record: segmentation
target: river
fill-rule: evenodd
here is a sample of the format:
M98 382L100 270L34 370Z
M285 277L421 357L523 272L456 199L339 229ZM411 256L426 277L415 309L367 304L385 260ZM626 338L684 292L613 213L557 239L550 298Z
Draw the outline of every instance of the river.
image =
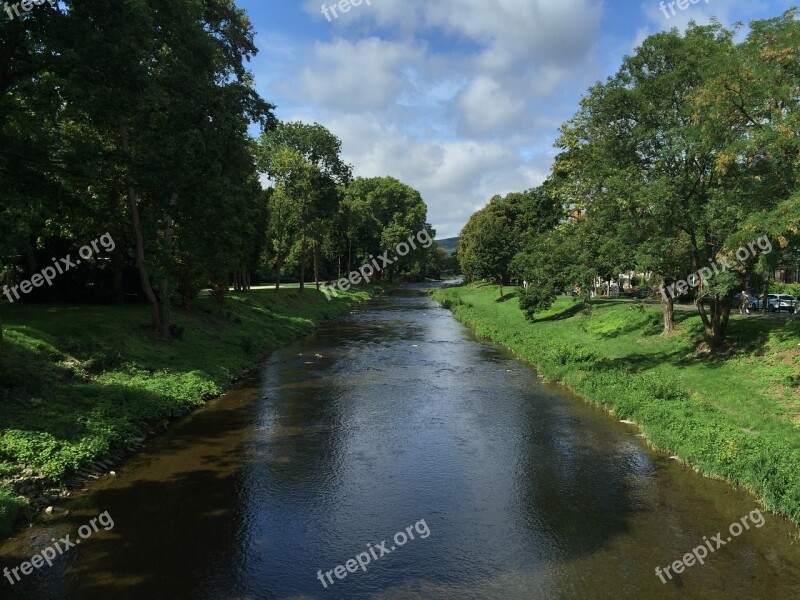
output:
M323 326L316 333L277 352L240 385L147 442L145 450L56 509L53 516L0 545L0 567L12 569L69 534L77 544L14 584L0 578L0 598L92 599L96 598L189 599L544 599L623 598L784 599L800 597L800 550L796 529L783 518L759 514L753 497L724 483L700 477L669 458L649 450L635 429L580 401L560 387L543 383L531 368L500 347L478 339L420 290L412 287L376 299ZM663 569L704 544L709 550L702 562L663 574ZM97 531L80 527L106 513ZM730 525L748 516L747 527L734 528Z

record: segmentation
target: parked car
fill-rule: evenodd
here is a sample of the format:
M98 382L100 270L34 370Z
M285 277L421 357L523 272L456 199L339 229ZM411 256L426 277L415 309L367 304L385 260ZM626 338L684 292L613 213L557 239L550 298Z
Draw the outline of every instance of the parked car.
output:
M767 310L774 312L784 311L794 312L798 304L798 299L793 296L785 294L769 294L767 298ZM760 298L751 304L751 309L756 310L762 310L764 306L764 298Z

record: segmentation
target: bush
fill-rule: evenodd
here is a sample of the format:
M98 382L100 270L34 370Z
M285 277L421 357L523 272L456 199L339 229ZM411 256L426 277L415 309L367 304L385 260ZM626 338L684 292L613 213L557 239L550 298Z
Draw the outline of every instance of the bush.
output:
M15 496L10 490L0 489L0 537L4 537L10 534L13 530L15 525L26 509L27 505L23 499Z
M458 298L446 298L442 300L442 304L443 308L450 310L453 308L463 304L463 302Z
M769 293L784 294L788 294L796 297L800 297L800 283L789 283L771 282L769 288Z
M688 399L689 395L686 391L682 389L679 382L666 380L660 373L647 372L636 375L636 386L652 397L668 401L679 401Z
M576 344L572 345L560 343L553 343L545 350L544 355L548 361L558 365L577 364L592 362L597 360L597 354L580 344Z

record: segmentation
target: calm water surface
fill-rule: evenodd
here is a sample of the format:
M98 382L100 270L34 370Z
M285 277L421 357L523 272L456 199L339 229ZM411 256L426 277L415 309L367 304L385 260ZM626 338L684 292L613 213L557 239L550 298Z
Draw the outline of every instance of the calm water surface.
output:
M632 429L538 379L534 371L495 345L481 341L418 290L410 289L370 302L276 354L242 386L191 415L164 435L149 440L145 451L66 504L47 521L0 545L0 567L14 567L67 533L74 541L79 527L106 510L115 526L97 533L13 586L0 577L0 598L285 599L533 599L623 598L800 599L800 545L786 520L769 516L761 528L752 527L664 585L655 574L655 566L665 567L716 534L758 506L751 497L724 484L699 477L647 449ZM384 541L395 550L368 565L325 588L318 577ZM420 522L414 539L397 548L393 536Z

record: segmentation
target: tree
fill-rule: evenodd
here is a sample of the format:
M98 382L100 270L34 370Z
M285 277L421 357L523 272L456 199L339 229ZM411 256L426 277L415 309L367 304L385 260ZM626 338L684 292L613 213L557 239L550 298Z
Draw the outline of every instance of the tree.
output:
M797 132L800 127L800 99L797 93L797 82L800 77L800 23L796 20L797 10L791 9L778 18L752 22L747 38L715 65L705 86L693 95L696 120L704 136L715 139L722 149L716 157L715 167L724 184L727 198L735 197L739 199L737 216L742 226L727 237L724 250L728 253L765 233L785 249L789 238L797 235L800 219L800 148L797 143ZM770 281L778 256L776 252L768 257L754 257L744 265L741 278L746 281L753 271L764 277L764 295L768 294Z
M274 192L271 196L269 205L270 213L269 235L272 250L275 254L276 290L280 287L281 276L284 260L291 244L293 234L299 227L304 209L304 202L311 196L313 187L317 181L318 170L305 159L298 151L286 148L277 151L272 158L271 168L275 186Z
M291 195L298 204L298 210L301 248L300 253L300 289L304 291L305 277L307 236L310 227L313 244L315 275L315 283L319 288L319 251L323 231L326 223L333 219L338 207L339 198L337 186L346 184L351 178L352 168L341 159L341 141L327 129L316 123L311 125L297 122L279 124L275 129L264 133L260 141L259 165L274 180L276 173L276 160L280 151L289 149L295 152L316 169L311 185L304 187L304 196L292 192Z
M663 289L674 279L686 273L673 270L688 262L695 271L707 266L721 248L721 243L736 227L736 197L719 193L721 184L714 163L720 149L719 140L705 136L696 122L691 97L706 83L715 62L723 59L733 46L731 33L714 24L706 27L691 25L683 36L675 30L647 37L633 56L626 57L619 72L606 83L594 86L582 103L581 110L562 130L559 146L566 150L560 167L568 173L570 196L580 201L590 219L606 205L625 222L637 223L636 228L611 228L608 235L633 234L626 242L637 249L636 255L640 265L656 269ZM705 297L698 305L712 347L717 348L724 342L726 321L708 319L704 303L709 303L713 314L721 315L730 310L730 297L727 292ZM672 298L663 294L664 332L673 329ZM687 256L680 255L684 247L689 251Z
M342 201L344 228L348 237L348 269L354 264L365 264L386 251L392 251L400 243L424 230L432 231L427 221L427 207L418 191L392 177L374 178L356 178L344 187ZM389 267L386 274L421 270L425 261L426 249L418 247Z
M240 251L223 253L224 264L240 260L246 246L237 239L237 228L226 226L239 215L246 218L261 194L253 185L256 172L248 149L247 126L254 121L267 128L273 123L272 107L256 94L244 62L256 53L252 28L244 13L227 0L212 0L202 3L181 0L165 5L151 1L123 4L102 0L88 4L75 4L69 12L73 45L64 48L66 115L72 122L84 124L94 145L94 161L74 178L75 184L91 185L98 180L108 182L109 194L126 201L141 286L150 307L152 327L159 337L167 338L170 322L170 297L177 284L189 295L197 283L219 278L212 268L187 264L186 257L200 258L211 244L200 243L206 232L194 219L199 216L217 216L214 240L229 249L239 246Z
M519 250L521 238L520 233L498 207L503 204L498 201L495 206L490 205L475 213L462 231L459 246L459 259L463 270L472 278L481 278L490 279L500 286L500 298L503 299L503 284L509 281L512 270L512 261Z

